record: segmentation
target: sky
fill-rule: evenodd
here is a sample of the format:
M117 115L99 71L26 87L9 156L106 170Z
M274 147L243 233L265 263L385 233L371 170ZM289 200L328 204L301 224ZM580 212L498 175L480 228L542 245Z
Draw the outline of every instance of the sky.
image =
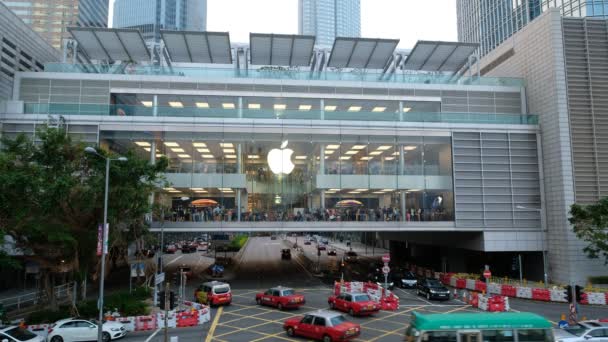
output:
M412 48L417 40L436 40L457 41L456 14L456 0L361 0L362 32L362 37L373 38L395 38L400 39L399 48ZM297 8L298 0L208 0L207 31L226 31L230 32L231 43L248 43L250 32L263 33L274 33L297 34L298 26L298 12ZM112 12L114 0L110 0L110 18L112 18Z

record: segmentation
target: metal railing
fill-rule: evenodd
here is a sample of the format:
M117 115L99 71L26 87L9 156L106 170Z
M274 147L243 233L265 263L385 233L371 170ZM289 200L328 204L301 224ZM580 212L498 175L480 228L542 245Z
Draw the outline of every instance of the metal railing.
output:
M5 311L9 311L18 310L32 306L48 303L49 301L46 292L42 291L34 291L11 297L0 299L0 303ZM74 292L74 283L68 283L56 286L54 289L57 302L65 302L73 299Z

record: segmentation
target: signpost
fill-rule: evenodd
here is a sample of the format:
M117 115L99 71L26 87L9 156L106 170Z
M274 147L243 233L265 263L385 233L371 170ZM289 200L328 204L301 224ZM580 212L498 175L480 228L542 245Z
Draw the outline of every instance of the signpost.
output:
M384 285L385 291L388 290L388 275L390 271L389 263L390 261L390 254L387 253L382 256L382 260L384 264L382 271L384 275L385 279L385 283Z

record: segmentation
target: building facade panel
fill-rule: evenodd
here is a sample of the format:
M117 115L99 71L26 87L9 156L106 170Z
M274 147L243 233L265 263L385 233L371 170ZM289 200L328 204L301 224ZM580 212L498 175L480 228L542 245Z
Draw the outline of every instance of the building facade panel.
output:
M316 36L316 45L326 47L331 47L336 37L361 37L361 11L360 0L299 0L298 5L298 17L299 34Z

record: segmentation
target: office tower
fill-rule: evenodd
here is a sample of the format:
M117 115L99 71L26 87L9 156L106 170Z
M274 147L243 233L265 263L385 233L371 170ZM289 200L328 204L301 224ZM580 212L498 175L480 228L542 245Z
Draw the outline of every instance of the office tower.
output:
M332 47L335 37L360 37L361 33L361 15L360 0L299 0L299 34L312 35L316 35L316 46L327 46Z

